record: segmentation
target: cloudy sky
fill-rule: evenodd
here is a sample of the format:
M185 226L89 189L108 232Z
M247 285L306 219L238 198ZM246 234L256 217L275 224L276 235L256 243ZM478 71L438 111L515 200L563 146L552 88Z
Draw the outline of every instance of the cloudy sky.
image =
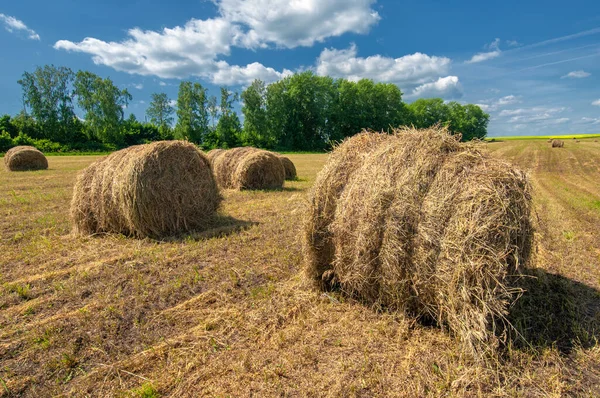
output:
M317 74L354 80L365 78L398 84L408 103L418 98L435 97L478 104L491 115L490 136L600 133L600 2L596 0L546 1L521 1L505 0L501 2L462 1L451 2L380 0L106 0L99 2L64 0L23 0L0 3L0 50L3 56L0 65L0 113L16 114L22 106L20 86L16 83L24 71L32 71L38 65L50 64L91 71L102 76L110 76L119 86L128 88L135 98L129 109L141 120L152 93L165 92L174 100L180 79L199 81L216 95L220 84L239 91L256 77L270 83L297 71L312 70Z

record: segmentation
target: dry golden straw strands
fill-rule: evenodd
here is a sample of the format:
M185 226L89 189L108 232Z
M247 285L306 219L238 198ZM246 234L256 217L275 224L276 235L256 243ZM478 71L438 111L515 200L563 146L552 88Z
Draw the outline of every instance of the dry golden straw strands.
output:
M37 149L31 146L16 146L7 151L4 157L4 161L6 168L10 171L18 171L39 170L48 169L48 162L45 156Z
M485 155L472 145L461 144L443 128L420 129L397 129L393 135L363 133L346 140L334 150L316 182L311 194L304 224L303 240L307 276L324 289L338 286L347 294L378 307L401 311L411 316L430 319L459 337L469 351L478 356L495 350L499 343L498 331L505 320L509 306L519 289L515 282L529 256L532 236L530 187L524 174L508 164Z
M181 141L164 141L143 145L133 146L116 152L94 163L82 171L78 176L71 205L71 216L76 234L92 234L106 232L122 233L129 236L159 238L204 229L209 221L214 217L219 206L221 199L208 159L192 144Z

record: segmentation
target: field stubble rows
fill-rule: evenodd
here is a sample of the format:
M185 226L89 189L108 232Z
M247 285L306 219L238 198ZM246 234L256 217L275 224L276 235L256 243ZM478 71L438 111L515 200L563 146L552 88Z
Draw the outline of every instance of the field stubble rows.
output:
M398 314L380 313L335 293L324 294L311 290L301 276L302 258L298 236L306 194L327 155L289 155L296 165L300 179L278 192L226 192L222 212L228 217L219 231L165 242L128 239L117 235L81 237L70 236L69 204L76 173L96 158L92 157L49 157L49 171L18 173L0 172L0 395L44 396L62 394L68 396L311 396L597 396L600 392L600 347L596 344L600 319L600 143L582 139L555 150L542 141L512 141L484 144L494 156L505 158L528 170L533 183L536 220L536 264L544 277L551 278L570 295L559 302L562 312L548 322L560 323L571 307L584 309L568 326L575 336L587 336L584 342L542 340L533 347L511 348L495 363L481 364L462 354L457 341L440 329L420 325Z

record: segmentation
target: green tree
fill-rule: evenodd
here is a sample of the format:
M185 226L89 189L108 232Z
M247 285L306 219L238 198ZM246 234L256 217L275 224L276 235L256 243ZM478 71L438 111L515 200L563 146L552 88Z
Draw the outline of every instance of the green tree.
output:
M277 146L287 149L318 150L326 147L334 131L332 121L333 101L336 96L333 80L329 77L320 77L309 71L288 77L268 86L266 98L267 108L267 122L270 135L277 139Z
M185 81L180 83L177 104L177 123L175 129L175 138L188 140L195 143L201 144L209 130L208 127L208 115L206 90L201 84Z
M217 99L216 96L210 96L208 100L207 105L208 112L211 118L212 124L212 129L216 128L215 127L216 119L218 118L219 112L219 107L217 103Z
M274 137L271 137L268 133L267 122L266 99L266 87L264 82L257 79L245 90L240 94L243 101L242 111L244 115L244 125L243 132L241 139L243 145L250 145L262 147L272 147L275 143Z
M18 129L13 122L10 115L3 115L0 119L0 132L4 131L5 132L11 137L16 137L18 134Z
M146 113L149 118L151 123L157 126L160 132L161 137L168 138L171 136L171 126L173 122L173 116L174 110L166 93L152 93L152 100L147 109Z
M241 124L238 116L232 105L240 99L237 93L232 93L225 87L221 87L221 99L219 107L220 113L220 117L215 130L208 143L210 147L217 147L230 148L240 145L239 138L241 132Z
M68 142L72 137L72 122L75 115L72 100L72 87L74 75L71 69L64 67L56 67L52 65L46 65L42 67L37 67L33 73L24 72L21 79L17 81L22 86L24 105L29 108L32 116L40 126L38 130L39 135L33 138L45 138L60 142Z
M106 144L110 144L120 146L124 145L124 130L123 125L124 113L124 109L132 99L131 94L125 89L122 90L115 86L112 80L109 78L104 79L88 71L79 71L76 76L75 81L75 93L78 100L78 104L85 112L85 121L90 138L97 139Z

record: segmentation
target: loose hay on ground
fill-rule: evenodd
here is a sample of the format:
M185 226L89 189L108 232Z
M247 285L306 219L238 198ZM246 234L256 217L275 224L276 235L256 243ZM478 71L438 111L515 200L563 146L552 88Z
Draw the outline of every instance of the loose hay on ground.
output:
M71 207L71 215L75 232L83 234L91 234L105 232L121 233L130 236L159 238L204 229L209 220L213 218L221 200L208 160L194 145L180 141L163 141L145 145L133 146L114 153L94 163L80 173L75 186Z
M4 161L6 168L10 171L44 170L48 168L48 163L44 154L34 147L30 146L16 146L7 151L4 157Z
M459 337L466 348L478 357L496 348L500 341L495 331L501 330L510 302L519 290L514 283L529 255L531 239L529 186L524 174L507 164L484 155L473 147L461 144L444 129L425 130L403 129L390 136L364 133L344 142L334 151L313 188L304 227L304 247L308 276L325 287L331 279L346 293L378 307L402 311L410 315L433 320Z

